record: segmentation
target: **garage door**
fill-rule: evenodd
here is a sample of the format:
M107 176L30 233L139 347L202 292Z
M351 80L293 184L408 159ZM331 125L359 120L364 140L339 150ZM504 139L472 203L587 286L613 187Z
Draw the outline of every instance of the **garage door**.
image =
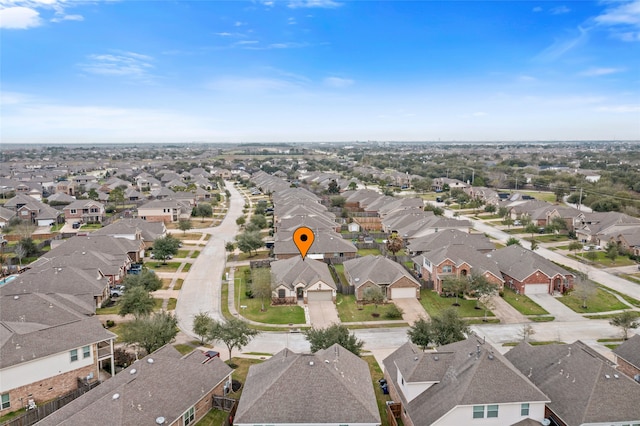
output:
M307 300L310 301L332 301L333 299L332 295L332 291L328 290L330 291L308 291L307 294Z
M526 284L525 287L525 295L532 294L547 294L548 292L548 284Z
M391 288L391 299L408 298L416 298L416 289L411 287L412 288Z

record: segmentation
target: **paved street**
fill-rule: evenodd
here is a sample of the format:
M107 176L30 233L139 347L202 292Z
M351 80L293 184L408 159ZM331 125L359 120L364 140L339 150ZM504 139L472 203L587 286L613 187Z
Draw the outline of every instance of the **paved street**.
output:
M242 209L244 205L244 199L230 182L225 182L226 188L231 193L230 206L224 220L219 226L212 228L204 228L204 232L212 236L192 266L186 278L180 291L175 312L178 319L178 324L183 333L196 338L192 331L193 317L200 312L208 312L213 319L223 320L220 307L221 297L221 284L226 262L226 256L225 243L234 240L238 230L235 220L242 215Z

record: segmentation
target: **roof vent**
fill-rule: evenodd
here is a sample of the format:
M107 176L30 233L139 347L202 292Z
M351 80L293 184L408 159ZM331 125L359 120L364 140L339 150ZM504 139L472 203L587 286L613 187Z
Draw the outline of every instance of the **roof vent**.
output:
M136 369L132 369L130 372L131 375L135 374L137 371Z
M112 400L116 400L119 399L120 395L119 393L115 393L114 395L113 393Z
M161 425L165 423L165 418L161 416L155 419L155 423L159 425Z
M152 358L148 358L147 361L148 364L152 364L154 363L154 359Z
M309 365L312 366L314 365L314 362L313 361L309 361Z
M14 300L18 300L19 298L18 294L17 296L16 294L14 297Z
M605 374L605 378L608 379L612 378L611 377L609 374Z
M440 358L436 355L433 357L434 361L438 361L439 359Z
M619 375L617 374L612 375L614 376L614 378L618 379L619 377Z
M328 360L324 360L325 363L328 364L331 362Z

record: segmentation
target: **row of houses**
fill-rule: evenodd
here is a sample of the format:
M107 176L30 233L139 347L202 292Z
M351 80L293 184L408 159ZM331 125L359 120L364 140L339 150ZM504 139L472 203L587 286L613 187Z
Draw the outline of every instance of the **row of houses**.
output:
M110 295L110 288L122 282L132 263L138 263L154 240L167 233L163 223L150 223L137 219L124 219L87 236L78 236L65 240L54 240L50 251L34 262L22 274L6 278L0 286L0 393L2 397L1 415L28 406L30 402L37 404L62 396L85 384L97 381L104 377L103 369L114 371L114 334L105 329L95 315L96 311Z

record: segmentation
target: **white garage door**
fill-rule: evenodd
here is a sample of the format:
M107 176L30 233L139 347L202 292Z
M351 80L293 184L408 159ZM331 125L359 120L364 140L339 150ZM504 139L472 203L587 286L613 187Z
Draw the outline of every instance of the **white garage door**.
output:
M532 294L547 294L548 292L548 284L526 284L525 287L525 295Z
M307 294L307 300L310 301L332 301L333 299L332 295L332 291L328 290L330 291L308 291Z
M416 289L411 287L409 288L391 288L391 299L408 298L416 298Z

